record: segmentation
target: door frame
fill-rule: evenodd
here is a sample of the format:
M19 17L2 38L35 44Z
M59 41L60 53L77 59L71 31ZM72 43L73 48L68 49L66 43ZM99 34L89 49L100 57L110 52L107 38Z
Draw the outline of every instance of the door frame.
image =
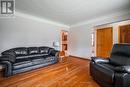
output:
M68 56L68 36L69 32L66 30L61 30L60 33L60 48L61 54L60 52L61 56ZM63 32L67 32L67 51L65 53L63 50L62 43L63 45L62 36Z

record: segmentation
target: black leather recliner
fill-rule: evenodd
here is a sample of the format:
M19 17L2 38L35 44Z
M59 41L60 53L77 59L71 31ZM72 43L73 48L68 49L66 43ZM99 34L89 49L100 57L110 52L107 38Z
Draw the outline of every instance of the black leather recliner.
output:
M103 87L130 87L130 44L115 44L113 47L110 57L111 58L105 59L97 57L93 57L91 58L90 67L90 73L94 80L95 80Z
M54 48L46 47L27 47L29 48L23 47L18 47L20 48L15 48L7 50L1 53L2 56L0 58L0 63L5 67L4 76L8 76L7 77L15 74L27 71L41 67L46 66L50 64L53 64L57 62L58 60L58 58L59 52L53 49Z

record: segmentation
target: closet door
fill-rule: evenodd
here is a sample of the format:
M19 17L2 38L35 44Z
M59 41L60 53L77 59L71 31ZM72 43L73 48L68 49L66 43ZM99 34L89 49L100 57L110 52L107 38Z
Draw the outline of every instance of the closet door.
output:
M124 25L119 27L119 43L130 43L130 24L128 25Z
M97 29L96 34L96 55L99 57L105 57L106 58L110 56L111 48L112 50L113 38L112 31L112 27L106 27L108 28Z

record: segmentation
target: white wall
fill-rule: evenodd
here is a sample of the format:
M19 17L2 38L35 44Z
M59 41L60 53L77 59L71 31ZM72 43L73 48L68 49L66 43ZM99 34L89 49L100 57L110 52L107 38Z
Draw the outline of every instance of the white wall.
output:
M81 57L85 58L89 58L93 55L92 53L92 49L93 51L91 44L91 33L94 32L95 26L104 24L111 23L118 21L129 19L130 19L130 12L129 10L125 10L127 11L124 11L116 13L110 15L106 15L106 16L95 19L80 23L76 25L71 26L70 30L70 34L69 39L70 37L69 46L69 51L70 55ZM114 26L114 38L113 36L114 40L114 44L115 43L118 41L117 32L117 26L119 26L115 23L111 26ZM125 23L121 23L118 25L126 23L124 22Z
M35 46L48 46L52 47L53 42L55 41L59 41L60 39L60 31L63 30L67 30L67 31L70 29L61 26L57 26L52 24L46 23L39 18L29 15L28 15L21 13L16 13L16 14L15 18L0 18L0 52L5 51L3 50L9 49L15 47L22 47L26 46L24 47Z
M70 32L69 36L70 34L69 39L70 37L69 46L69 51L70 55L76 56L80 57L87 58L91 56L91 36L92 30L91 32L92 27L90 26L85 25L83 26L72 28L71 27Z

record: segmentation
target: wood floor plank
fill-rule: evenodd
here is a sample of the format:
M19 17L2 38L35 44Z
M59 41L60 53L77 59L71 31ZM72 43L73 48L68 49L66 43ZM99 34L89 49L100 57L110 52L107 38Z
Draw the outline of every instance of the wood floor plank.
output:
M89 63L90 61L73 57L66 57L62 62L58 62L57 64L50 65L46 67L41 68L34 70L19 74L17 74L8 78L2 77L2 75L0 75L0 87L100 87L91 77L89 72Z

